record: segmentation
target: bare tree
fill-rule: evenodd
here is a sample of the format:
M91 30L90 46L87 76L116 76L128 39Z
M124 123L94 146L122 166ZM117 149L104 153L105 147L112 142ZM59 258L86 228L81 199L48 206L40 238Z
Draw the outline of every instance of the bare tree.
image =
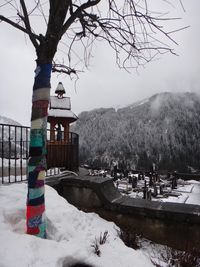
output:
M50 82L51 72L56 72L65 73L70 75L77 74L76 65L83 62L87 65L91 52L92 46L95 40L102 40L107 42L115 52L116 56L116 62L119 66L127 69L133 67L146 63L153 59L156 55L168 52L175 53L166 43L161 41L161 36L171 41L175 42L171 37L171 32L167 32L162 25L174 18L166 18L164 12L151 12L149 8L150 1L146 0L51 0L35 0L31 1L19 0L1 0L0 7L0 20L25 33L29 38L36 51L36 62L35 79L33 88L30 142L30 157L28 167L28 186L27 209L27 233L39 236L45 238L46 234L46 229L44 217L44 184L46 164L45 153L46 155L46 137L47 119L50 91ZM65 56L63 61L58 61L56 54L57 50L62 50ZM159 0L170 5L170 0ZM82 46L83 55L80 55L80 43Z

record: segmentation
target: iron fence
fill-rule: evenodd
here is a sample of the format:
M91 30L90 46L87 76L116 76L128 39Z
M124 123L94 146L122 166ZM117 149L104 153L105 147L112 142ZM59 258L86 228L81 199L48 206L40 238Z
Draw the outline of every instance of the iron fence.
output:
M0 183L11 183L25 181L27 180L27 173L29 154L29 138L30 128L25 126L4 124L0 124ZM61 169L73 170L77 170L79 165L78 144L79 138L77 134L71 132L67 133L67 140L60 140L59 142L50 140L50 132L51 131L47 130L47 169L46 176L50 176L52 175L59 174ZM63 132L61 136L64 136Z

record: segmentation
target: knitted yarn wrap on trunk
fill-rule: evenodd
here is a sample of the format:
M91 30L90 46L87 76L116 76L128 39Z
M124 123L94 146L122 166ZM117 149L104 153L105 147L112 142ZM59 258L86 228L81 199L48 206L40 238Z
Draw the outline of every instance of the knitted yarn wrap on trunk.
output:
M45 181L46 159L46 142L47 124L48 108L50 96L50 80L51 76L52 64L42 64L38 65L35 71L35 77L33 89L32 106L31 124L30 137L29 156L28 171L28 186L27 203L26 222L27 230L27 234L35 235L46 239L45 207L44 188Z

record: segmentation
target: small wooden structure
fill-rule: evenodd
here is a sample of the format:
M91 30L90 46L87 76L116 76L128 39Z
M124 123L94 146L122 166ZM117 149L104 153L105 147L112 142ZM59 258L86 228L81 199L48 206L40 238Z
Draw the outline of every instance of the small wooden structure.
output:
M78 167L78 135L74 133L69 132L70 123L75 122L78 118L71 110L71 102L69 97L64 97L65 89L60 81L55 91L55 93L58 95L50 97L50 107L48 117L48 121L50 124L50 137L47 143L47 168L56 167L63 167L69 170L76 170Z

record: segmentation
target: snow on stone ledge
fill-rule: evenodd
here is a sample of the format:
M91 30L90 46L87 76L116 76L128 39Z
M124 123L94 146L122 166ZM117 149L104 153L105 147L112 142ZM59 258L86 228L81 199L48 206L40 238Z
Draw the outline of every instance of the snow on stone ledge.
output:
M117 235L117 227L114 223L105 221L97 215L93 213L84 213L68 203L65 199L59 196L55 190L48 186L45 186L46 192L46 209L47 223L48 239L44 240L36 237L24 234L25 230L25 209L27 186L25 183L4 186L0 186L0 238L1 242L0 249L0 266L12 267L16 266L25 267L29 266L40 267L54 267L69 266L73 263L80 262L88 263L96 267L149 267L153 266L150 260L144 255L142 251L136 251L130 248L126 247ZM95 242L95 238L99 239L101 233L103 233L108 230L108 238L105 244L100 246L101 256L99 257L95 254L92 246Z

